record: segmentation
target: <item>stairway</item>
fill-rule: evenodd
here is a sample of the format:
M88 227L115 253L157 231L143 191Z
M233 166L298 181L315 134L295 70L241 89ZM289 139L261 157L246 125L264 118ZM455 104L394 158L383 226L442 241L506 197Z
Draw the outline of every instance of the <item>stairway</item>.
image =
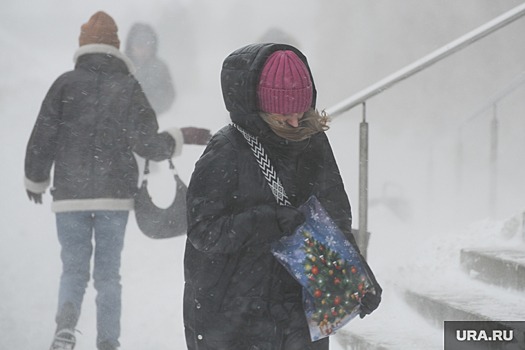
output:
M525 291L525 252L521 250L511 249L462 249L460 253L460 259L461 267L474 278L505 288Z
M505 329L507 324L505 321L525 321L525 261L525 250L512 249L506 248L494 248L464 249L460 250L460 266L469 277L468 282L453 284L453 288L443 288L439 290L405 290L404 295L406 302L437 327L444 327L444 321L493 321L495 329ZM515 329L514 338L521 347L516 345L515 349L525 349L525 334L521 324L519 329Z
M385 284L382 303L379 309L363 319L354 319L333 337L332 342L336 342L339 347L335 347L331 345L331 349L356 350L389 350L394 349L413 350L442 350L442 340L443 336L441 330L425 322L424 318L415 311L408 308L402 299L402 295L394 285Z
M417 277L411 276L410 281L420 280L422 283L393 283L385 286L385 296L379 309L374 313L363 320L353 321L337 334L335 338L344 350L382 350L401 349L405 350L434 349L444 349L444 321L490 321L501 322L502 328L505 321L525 321L525 240L518 239L516 244L493 245L473 248L458 248L450 262L444 262L448 257L435 264L442 265L442 272L437 265L433 270L425 266L409 272L412 276L416 270L421 276ZM521 330L513 337L521 345L516 349L525 349L525 332ZM475 238L469 242L462 241L455 246L480 246ZM443 253L446 249L436 248ZM446 237L442 239L455 239L452 237ZM480 240L485 241L486 237Z

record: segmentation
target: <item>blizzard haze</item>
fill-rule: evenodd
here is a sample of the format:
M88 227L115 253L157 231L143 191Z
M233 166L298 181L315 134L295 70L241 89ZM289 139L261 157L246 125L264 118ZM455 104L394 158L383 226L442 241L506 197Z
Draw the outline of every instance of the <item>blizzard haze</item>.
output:
M26 350L49 347L52 337L60 271L59 248L49 194L44 195L44 204L38 206L28 200L23 185L25 147L44 96L54 80L72 67L81 26L96 11L103 10L115 18L123 51L128 30L136 21L152 24L159 36L159 56L167 62L174 79L177 96L173 109L158 118L161 128L191 125L210 128L213 133L229 121L220 90L220 70L223 59L235 49L260 40L268 29L276 27L288 32L308 58L318 92L318 109L328 108L523 2L516 0L382 0L284 1L222 0L80 1L48 0L42 3L26 0L3 0L0 5L0 64L4 68L0 86L0 160L3 170L0 191L0 224L3 234L0 250L0 349ZM369 250L370 265L377 270L378 279L388 286L394 271L421 258L421 251L439 235L459 235L474 223L503 221L525 210L525 164L522 153L525 148L524 85L501 100L497 107L499 142L495 191L491 195L490 128L494 108L475 113L525 72L525 17L514 23L371 99L367 104L367 119L370 128L369 229L372 234ZM182 322L182 265L185 237L155 242L140 235L131 213L122 261L123 307L121 349L185 349ZM335 118L328 133L353 209L355 228L358 224L358 147L361 107ZM76 350L88 350L95 345L94 292L91 281L83 305ZM186 146L176 165L184 180L188 181L203 146ZM174 191L171 179L160 172L152 191L159 205L168 204ZM456 249L467 240L459 236L446 249ZM432 260L426 259L424 266L443 263L443 257ZM488 227L495 230L498 224L487 224L482 231L485 238ZM335 340L331 349L339 349Z

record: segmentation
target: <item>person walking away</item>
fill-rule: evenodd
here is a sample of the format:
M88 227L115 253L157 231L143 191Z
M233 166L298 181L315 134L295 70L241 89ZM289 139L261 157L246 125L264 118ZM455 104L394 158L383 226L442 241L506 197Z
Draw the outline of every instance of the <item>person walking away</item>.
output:
M76 343L75 332L85 292L90 276L90 260L93 256L93 278L96 291L97 350L114 350L119 347L121 308L120 264L128 215L134 206L133 196L137 190L138 172L134 152L145 158L158 161L179 155L186 138L182 130L175 128L159 133L156 115L138 82L133 76L133 63L119 51L120 45L117 24L106 12L98 11L80 28L79 49L74 54L75 68L59 76L48 91L43 102L27 146L25 160L25 186L29 199L38 204L42 204L42 196L51 182L51 169L53 169L53 185L50 192L53 198L51 208L56 214L57 233L61 248L62 271L59 288L55 335L51 346L52 350L73 349Z
M187 198L188 214L188 231L184 261L185 283L183 308L186 343L189 350L228 349L292 350L327 350L329 345L328 337L312 343L302 303L302 287L271 254L270 247L272 242L292 233L306 219L297 208L314 194L350 242L357 248L351 229L352 217L350 204L327 135L327 117L316 110L316 90L306 57L297 48L285 44L261 43L244 46L230 54L223 62L221 76L223 97L232 122L214 135L196 165L190 181ZM291 202L291 206L279 206L258 162L266 157L270 160ZM362 300L361 317L370 314L379 306L382 290L370 270L376 294L368 293ZM243 133L256 137L266 155L257 160Z

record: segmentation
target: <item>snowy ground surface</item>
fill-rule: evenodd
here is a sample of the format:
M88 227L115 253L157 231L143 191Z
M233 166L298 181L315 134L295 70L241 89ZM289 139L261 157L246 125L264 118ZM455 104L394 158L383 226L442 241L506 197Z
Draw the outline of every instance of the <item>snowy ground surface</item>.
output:
M525 249L522 242L517 239L505 240L498 236L503 223L486 221L460 231L445 233L441 236L417 243L418 253L406 257L399 256L397 261L390 260L389 266L374 263L373 255L388 251L390 244L373 245L370 251L372 266L377 268L377 278L384 284L384 303L374 314L362 320L353 320L337 337L345 338L345 331L356 331L364 337L385 344L405 344L404 349L417 349L422 344L416 340L424 338L429 349L439 349L442 341L442 331L432 327L404 303L396 290L401 286L442 290L445 285L458 290L478 286L459 270L459 249L463 247L493 247L497 245ZM37 207L24 202L25 198L13 194L13 201L27 207L23 215L18 215L14 212L3 220L3 240L10 243L0 245L0 266L2 270L2 284L0 290L0 333L0 349L31 349L48 347L54 327L53 317L56 305L56 294L60 270L59 247L55 237L53 217L45 206ZM182 260L185 236L163 241L154 241L141 235L132 217L128 229L122 263L123 304L121 349L184 349L184 341L181 306L183 285L183 271ZM94 349L95 325L94 289L90 283L85 299L81 319L78 326L78 350ZM337 350L345 349L335 338L330 349ZM405 333L398 333L400 324L404 326ZM522 297L510 291L515 298ZM15 183L10 188L18 188Z
M398 95L389 95L370 108L374 115L370 188L371 204L369 223L372 234L369 250L369 261L384 289L384 303L372 316L350 322L345 330L355 329L367 337L376 339L386 335L393 341L404 343L404 350L419 349L406 334L387 335L382 330L405 323L439 349L442 339L441 331L430 327L402 301L396 291L399 286L438 288L458 286L470 288L472 281L459 271L459 250L464 247L483 246L510 246L525 250L517 232L521 227L522 192L516 190L523 182L523 171L517 162L508 160L511 170L500 174L515 176L502 183L501 188L511 191L503 202L498 220L484 219L486 213L478 197L478 190L486 186L477 178L469 178L476 188L468 202L437 196L453 187L446 183L431 191L420 185L431 182L425 178L428 146L418 144L446 123L439 122L422 131L416 128L432 120L398 122L396 117L434 115L433 111L418 111L415 99L425 97L420 91L432 96L421 105L443 98L439 93L449 91L471 105L455 103L453 98L438 111L453 117L478 107L481 100L509 80L525 60L511 50L500 58L490 45L490 56L473 53L476 58L489 57L491 67L480 65L480 71L465 69L462 59L455 60L454 81L448 81L447 65L415 81L417 85L406 84ZM153 21L167 33L182 15L170 17L174 6L171 0L155 0L145 9L142 1L129 1L127 6L105 1L81 3L52 0L39 4L25 0L5 0L0 6L0 42L3 48L0 65L4 68L0 82L0 162L2 170L0 192L0 227L3 233L0 248L0 349L32 350L48 348L53 333L60 265L54 218L49 208L51 198L47 194L41 207L29 202L23 189L23 162L26 144L45 92L58 75L71 68L79 28L96 10L104 9L118 19L124 40L126 30L136 18ZM182 323L183 255L185 236L158 242L147 238L140 233L131 214L122 261L123 307L121 344L123 350L165 349L177 350L185 348ZM221 61L228 52L254 39L256 31L245 22L254 16L244 18L243 25L252 31L231 30L244 37L236 43L225 29L224 20L236 6L233 0L223 7L223 2L186 0L178 4L188 10L190 3L201 5L182 13L186 16L209 7L209 11L183 23L184 30L174 26L177 43L163 48L191 50L191 25L209 31L203 34L207 54L193 55L182 68L178 61L170 61L187 85L179 85L179 97L170 113L159 118L161 127L196 125L216 131L229 121L221 99L218 81ZM417 39L427 45L404 43L410 50L391 50L378 55L367 48L381 49L365 40L357 41L359 57L349 55L356 63L352 82L334 80L342 66L319 65L322 57L341 59L338 55L325 54L322 48L334 48L331 44L308 39L314 30L305 27L303 41L307 50L320 43L321 50L311 56L319 87L328 86L336 93L320 92L323 109L425 54L518 3L520 1L489 1L461 2L465 10L447 13L449 6L435 7L435 1L411 1L432 14L441 23L455 22L448 33L433 41L437 32L431 29L427 38L419 29L407 28L408 33L422 34ZM341 117L328 133L357 217L357 123ZM80 318L77 350L95 349L95 324L94 289L90 282ZM173 180L160 164L150 180L153 195L159 205L168 205L174 190ZM187 182L203 147L189 146L175 163L183 179ZM405 206L371 205L388 190L412 200L421 194L433 195L412 201L411 211ZM310 22L319 22L317 2L300 0L289 4L305 4ZM367 20L353 21L353 33L365 33L378 28ZM492 84L462 85L458 80L469 81L461 73L485 77ZM377 30L373 41L400 42ZM405 38L399 24L393 21L390 34ZM459 224L452 219L464 218L464 208L476 218ZM472 16L469 7L486 9L481 16ZM444 168L435 165L435 179L443 177ZM508 120L507 130L524 130ZM258 17L257 27L265 18L280 19L270 14ZM506 140L523 140L522 132L516 137L501 137ZM336 341L332 341L332 350L345 349ZM428 79L437 86L435 91L430 85L420 88ZM321 21L319 28L327 31L329 21ZM397 17L384 14L374 22ZM506 145L508 154L521 147ZM496 47L509 49L503 39ZM450 156L445 155L445 164L452 164ZM378 11L379 7L369 6L368 11ZM403 24L420 25L404 19ZM415 92L415 98L401 99ZM284 6L285 2L277 1L274 6ZM290 22L291 28L298 28L298 24ZM407 220L411 214L416 223ZM301 29L305 21L298 21Z

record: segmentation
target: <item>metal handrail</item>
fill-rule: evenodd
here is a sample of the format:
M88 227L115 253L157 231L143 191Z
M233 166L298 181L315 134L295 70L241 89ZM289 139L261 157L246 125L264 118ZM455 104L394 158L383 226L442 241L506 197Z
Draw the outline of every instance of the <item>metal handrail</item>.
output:
M409 65L388 76L374 84L355 94L335 105L325 110L327 114L334 118L347 111L359 105L394 85L427 68L435 63L464 48L484 37L511 23L525 15L525 3L520 5L477 28Z
M366 102L371 98L377 95L396 84L423 70L479 40L515 21L525 15L525 2L520 5L477 28L409 65L388 76L356 94L325 110L330 117L334 118L351 109L359 105L363 106L362 120L360 127L359 178L359 223L358 236L356 240L363 255L366 257L368 231L367 233L368 218L368 124L366 120Z
M461 123L458 130L459 134L458 145L458 159L456 164L456 168L458 180L458 184L461 185L462 173L462 153L461 134L468 124L481 116L486 114L487 111L491 110L490 131L490 162L489 185L489 213L496 213L497 194L498 172L497 166L498 160L499 139L498 134L499 126L498 107L502 100L519 88L525 85L525 71L523 71L506 86L488 99L488 101Z
M525 85L525 71L523 71L515 78L505 87L489 98L487 102L477 110L461 124L460 128L472 121L482 114L490 109L494 108L494 105L497 105L499 102L517 89Z

